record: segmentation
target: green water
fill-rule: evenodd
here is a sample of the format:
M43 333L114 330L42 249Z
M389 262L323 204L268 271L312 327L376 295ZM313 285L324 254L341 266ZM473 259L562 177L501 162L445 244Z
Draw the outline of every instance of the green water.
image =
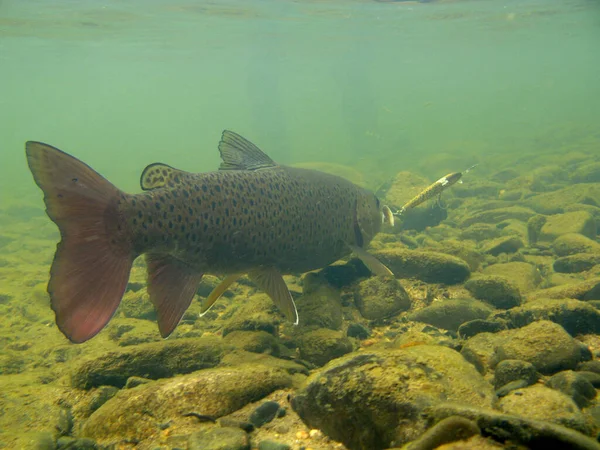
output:
M158 160L192 171L214 170L219 164L217 146L222 129L230 128L254 141L275 159L285 163L316 161L334 162L359 168L373 187L399 170L423 166L432 156L464 154L483 163L494 155L544 151L583 139L598 138L600 83L600 5L593 0L461 1L442 3L380 3L372 1L221 1L217 2L115 1L21 1L0 1L0 138L2 165L1 189L5 198L16 194L40 202L24 161L23 142L38 139L73 153L126 190L136 191L141 168Z

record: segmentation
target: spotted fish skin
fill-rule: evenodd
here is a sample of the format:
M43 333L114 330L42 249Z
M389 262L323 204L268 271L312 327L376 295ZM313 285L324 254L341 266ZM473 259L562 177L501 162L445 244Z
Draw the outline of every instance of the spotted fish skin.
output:
M323 267L351 253L350 244L362 247L367 245L380 227L381 217L379 202L373 194L340 177L312 170L279 166L272 168L256 170L224 171L194 174L182 172L171 185L121 199L119 207L132 236L136 253L168 253L202 273L225 274L243 272L261 266L275 267L283 273L304 272Z
M294 301L282 277L286 273L299 273L323 267L352 252L356 253L375 274L394 275L364 249L380 229L385 210L374 194L340 177L312 170L280 166L250 142L235 133L225 131L219 146L223 162L219 171L193 174L158 163L149 165L141 175L142 193L132 195L121 191L84 163L54 147L38 142L26 142L27 160L35 181L43 192L48 215L58 226L61 236L51 268L48 289L58 328L74 343L84 342L100 332L115 312L126 289L134 258L145 254L148 271L148 294L156 310L159 330L164 338L171 334L189 306L204 274L226 275L221 282L201 304L201 314L205 313L238 277L245 274L271 298L287 319L296 325L299 320Z

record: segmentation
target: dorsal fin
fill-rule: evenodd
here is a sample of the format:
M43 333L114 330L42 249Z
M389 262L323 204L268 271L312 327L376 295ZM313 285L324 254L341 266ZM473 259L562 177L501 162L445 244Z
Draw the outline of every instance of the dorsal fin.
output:
M143 171L141 175L140 182L141 188L144 190L150 190L164 187L168 185L175 185L180 184L185 177L189 173L161 163L154 163L147 166Z
M218 170L254 170L278 166L275 162L255 145L241 136L228 130L223 131L221 140L218 147L223 161Z

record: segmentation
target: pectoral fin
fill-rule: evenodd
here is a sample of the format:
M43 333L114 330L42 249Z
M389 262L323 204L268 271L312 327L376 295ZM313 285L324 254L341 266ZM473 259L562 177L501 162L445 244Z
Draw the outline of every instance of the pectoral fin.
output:
M383 276L390 276L394 277L394 273L376 258L372 255L368 253L365 249L355 246L350 245L350 247L354 253L358 256L365 265L373 274Z
M275 304L286 317L290 321L296 326L298 323L298 313L293 298L286 285L281 275L277 269L273 268L262 268L250 271L248 274L251 280L272 299Z
M242 275L240 274L232 274L223 279L212 291L207 298L203 300L201 306L201 310L199 316L203 316L214 304L224 293L229 287L232 284Z

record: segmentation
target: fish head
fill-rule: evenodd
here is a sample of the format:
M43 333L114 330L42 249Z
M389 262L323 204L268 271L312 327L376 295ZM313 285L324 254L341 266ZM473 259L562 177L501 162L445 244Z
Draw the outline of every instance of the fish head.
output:
M382 205L379 199L372 193L367 191L364 191L359 194L356 205L356 222L357 228L360 232L363 241L365 245L372 240L375 235L380 231L382 224L383 211L384 205Z

